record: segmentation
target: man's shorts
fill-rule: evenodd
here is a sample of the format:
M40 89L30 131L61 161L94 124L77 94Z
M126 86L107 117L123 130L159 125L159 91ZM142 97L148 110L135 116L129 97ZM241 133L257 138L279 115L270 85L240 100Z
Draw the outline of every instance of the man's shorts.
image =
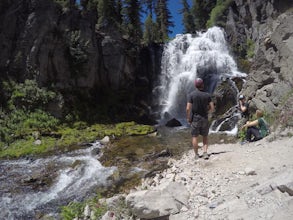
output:
M205 118L200 116L194 116L191 125L191 133L192 137L197 137L198 135L207 136L209 131L208 119Z

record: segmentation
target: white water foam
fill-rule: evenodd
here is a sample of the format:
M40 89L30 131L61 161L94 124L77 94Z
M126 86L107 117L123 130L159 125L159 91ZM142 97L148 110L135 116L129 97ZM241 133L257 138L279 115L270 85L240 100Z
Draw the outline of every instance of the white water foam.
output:
M108 178L118 168L114 167L103 167L101 164L91 153L95 148L99 148L102 146L98 143L94 143L92 147L75 151L65 155L53 156L53 157L38 159L34 161L21 160L15 161L8 161L1 164L15 167L17 171L13 172L21 172L21 169L26 170L28 175L33 172L30 170L35 170L34 172L40 168L45 166L50 163L61 164L64 169L60 170L59 174L54 183L47 191L41 192L22 194L10 196L11 195L3 195L0 200L1 209L0 217L4 219L15 219L21 212L26 217L26 213L30 213L36 209L51 202L58 201L70 198L75 198L81 196L85 196L87 192L93 187L106 185L109 183ZM76 163L76 166L72 166Z
M194 82L195 78L200 77L209 81L209 85L208 92L212 93L218 81L225 78L244 77L247 75L238 71L236 64L229 52L223 30L218 27L214 27L203 33L199 33L195 36L188 34L177 35L176 38L167 44L164 49L161 66L162 71L161 73L159 85L154 90L155 95L159 97L159 105L162 106L162 120L166 114L179 120L185 122L185 108L187 100L187 96L194 88Z

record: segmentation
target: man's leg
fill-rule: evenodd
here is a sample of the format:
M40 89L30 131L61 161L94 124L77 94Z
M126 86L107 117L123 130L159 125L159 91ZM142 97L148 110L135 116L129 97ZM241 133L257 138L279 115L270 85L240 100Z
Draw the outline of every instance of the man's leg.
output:
M198 153L198 142L199 130L198 121L194 121L196 122L192 122L191 127L192 143L192 144L194 151L195 155L195 159L198 159L199 158Z
M203 152L205 153L206 152L207 154L208 144L208 136L203 136Z
M192 143L195 155L196 157L198 154L198 136L193 136L192 139Z
M207 119L202 119L202 125L200 133L202 135L203 139L203 157L204 159L208 159L209 157L207 153L208 145L208 134L209 130L208 121Z
M208 147L208 136L203 136L203 157L204 159L208 159L209 157L207 153Z

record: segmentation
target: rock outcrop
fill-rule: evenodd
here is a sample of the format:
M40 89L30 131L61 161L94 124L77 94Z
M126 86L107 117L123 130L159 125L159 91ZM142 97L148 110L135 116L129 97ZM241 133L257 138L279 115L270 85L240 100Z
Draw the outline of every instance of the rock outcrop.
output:
M293 76L292 72L293 64L293 10L292 12L293 2L289 0L283 1L276 1L272 0L263 2L259 0L251 1L235 0L229 9L226 26L227 36L233 47L236 48L242 47L243 48L248 47L248 41L253 42L253 48L246 48L246 50L254 48L253 53L254 57L250 58L251 66L246 82L243 86L242 93L251 99L250 106L254 109L259 108L265 110L268 114L273 115L278 109L282 108L282 101L284 102L292 90L293 82Z
M161 47L155 45L143 48L128 41L116 30L108 33L102 33L96 29L97 18L96 11L78 8L77 6L61 7L56 1L48 0L11 0L13 1L3 0L0 5L0 40L2 45L0 53L0 78L4 80L9 78L21 82L28 78L36 78L39 85L49 87L62 93L69 100L73 98L72 90L83 91L83 100L89 99L89 102L96 103L102 102L103 96L107 96L109 91L119 94L126 94L122 91L130 91L131 97L124 97L127 101L125 105L135 105L147 109L151 99L151 89L152 82L160 70L160 59Z

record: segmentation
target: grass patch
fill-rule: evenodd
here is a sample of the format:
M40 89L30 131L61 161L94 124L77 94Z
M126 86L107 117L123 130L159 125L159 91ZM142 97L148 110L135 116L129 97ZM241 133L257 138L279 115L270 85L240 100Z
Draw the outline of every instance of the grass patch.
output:
M106 213L107 209L107 205L99 201L99 200L101 197L98 193L95 197L83 202L71 202L66 206L62 206L61 209L61 219L66 220L71 220L77 218L84 218L83 213L86 206L87 204L92 212L93 211L95 219L99 219Z

